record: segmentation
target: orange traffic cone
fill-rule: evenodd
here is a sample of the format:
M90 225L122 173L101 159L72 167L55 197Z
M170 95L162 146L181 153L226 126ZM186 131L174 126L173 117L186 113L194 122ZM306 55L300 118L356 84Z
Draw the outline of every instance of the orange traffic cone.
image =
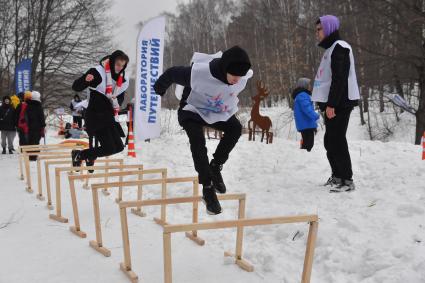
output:
M422 156L422 160L425 160L425 131L423 134L422 140L422 144L423 150L422 148L423 153Z
M132 113L132 109L130 106L129 113L129 127L128 146L128 156L134 157L135 158L136 156L134 140L133 127Z

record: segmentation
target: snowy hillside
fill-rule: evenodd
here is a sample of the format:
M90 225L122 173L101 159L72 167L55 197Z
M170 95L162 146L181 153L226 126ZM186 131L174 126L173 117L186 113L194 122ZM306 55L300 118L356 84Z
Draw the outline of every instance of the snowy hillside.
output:
M310 154L299 149L299 136L295 132L293 122L286 122L290 112L276 108L264 113L272 117L276 134L272 145L248 141L247 135L243 136L223 168L223 175L230 193L247 193L247 217L307 214L317 213L320 217L318 237L313 266L312 283L425 283L425 161L421 160L421 148L412 144L413 135L412 118L405 115L391 142L367 141L367 130L359 126L358 109L353 115L348 132L356 190L350 193L332 194L322 185L331 174L323 146L323 129L317 134L315 146ZM0 193L0 283L130 282L118 267L123 258L120 224L115 190L109 197L101 195L101 213L104 242L112 251L112 256L107 259L89 247L88 241L95 238L91 191L81 190L81 184L77 185L81 223L88 235L86 239L81 239L69 232L69 225L50 220L45 204L26 192L24 182L18 179L18 155L1 155L0 160L0 172L2 182ZM186 239L181 232L172 236L173 264L173 282L208 283L218 282L271 283L300 283L308 226L304 224L281 225L247 228L245 232L244 257L256 267L254 273L246 273L223 257L223 252L234 249L235 233L233 229L198 232L207 244L201 247ZM137 159L129 159L127 163L143 163L148 168L169 168L169 176L195 176L187 138L177 125L174 113L163 114L163 136L159 139L137 145ZM142 218L128 214L133 268L140 278L139 282L157 283L163 282L162 231L151 219L158 214L159 208L147 208L148 217ZM174 223L188 223L191 219L191 207L187 205L176 205L169 208L169 222ZM216 216L207 216L202 204L201 220L213 221L235 218L237 205L233 202L222 202L223 214ZM72 211L67 179L62 177L63 197L63 214L72 220ZM188 196L191 191L190 186L174 186L169 189L169 196ZM158 198L159 188L145 188L146 198ZM214 151L217 140L207 141L210 156ZM124 199L135 199L135 190L126 190ZM54 132L49 131L48 143L55 143Z

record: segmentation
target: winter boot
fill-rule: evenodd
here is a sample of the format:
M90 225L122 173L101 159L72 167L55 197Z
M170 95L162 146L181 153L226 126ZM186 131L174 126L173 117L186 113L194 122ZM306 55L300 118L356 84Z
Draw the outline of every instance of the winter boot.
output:
M6 148L4 148L3 147L2 154L6 154Z
M213 159L210 163L210 169L212 182L215 189L218 193L222 194L226 193L226 187L223 180L221 173L221 172L223 165L221 164L215 163L217 162Z
M86 159L86 166L94 166L95 160L92 160ZM93 173L95 171L93 170L88 170L89 173Z
M80 167L82 162L81 155L81 150L72 150L71 154L72 160L72 166L75 167ZM76 170L76 172L79 172L79 170Z
M325 186L329 186L333 187L333 186L341 184L342 181L341 178L338 178L333 175L332 176L328 178L328 179L324 185Z
M211 185L207 185L209 186L203 186L203 195L202 200L203 202L206 206L207 213L210 215L216 215L221 213L222 209L218 200L217 197L214 187Z
M13 154L13 150L11 149L9 149L9 154Z
M347 192L355 190L355 185L353 181L354 180L342 180L341 183L336 186L331 188L330 191L331 192L337 193L340 192Z

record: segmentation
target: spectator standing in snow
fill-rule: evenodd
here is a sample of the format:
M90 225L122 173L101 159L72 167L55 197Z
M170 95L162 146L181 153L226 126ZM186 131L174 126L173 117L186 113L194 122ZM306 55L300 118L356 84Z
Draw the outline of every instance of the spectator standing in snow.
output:
M78 94L76 94L70 104L70 110L72 111L73 123L76 123L80 130L82 127L82 111L81 107L77 107L77 106L81 101L81 100Z
M0 107L0 128L1 134L2 154L6 154L6 145L8 148L9 154L13 154L14 149L13 142L16 135L16 110L12 105L11 100L9 96L5 96L2 101L2 105Z
M314 137L317 130L317 120L321 117L318 113L314 111L314 107L311 98L311 80L307 78L300 78L297 82L296 88L294 90L292 94L292 98L294 99L294 116L297 130L301 133L302 137L301 144L301 149L304 149L310 152L314 145Z
M324 137L324 144L332 171L332 175L324 185L331 186L331 192L341 192L354 190L355 186L352 177L353 176L352 167L346 135L349 122L350 115L354 107L358 105L358 100L360 98L355 69L355 63L352 48L347 42L342 40L339 34L340 21L337 17L331 15L327 15L319 18L316 23L316 34L319 42L319 46L325 49L319 68L316 75L312 95L312 100L318 103L321 111L325 112L325 121L326 131Z

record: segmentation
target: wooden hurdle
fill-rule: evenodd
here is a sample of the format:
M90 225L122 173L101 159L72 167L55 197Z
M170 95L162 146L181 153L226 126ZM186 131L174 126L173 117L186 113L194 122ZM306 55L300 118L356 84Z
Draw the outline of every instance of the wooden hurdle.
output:
M107 187L108 188L121 186L124 187L144 185L142 186L160 184L164 185L175 183L184 183L191 182L193 185L193 197L199 196L199 186L197 177L183 177L179 178L168 178L154 179L130 181L123 182L107 183L92 184L91 189L92 189L94 214L96 234L96 240L90 241L90 246L108 258L111 254L110 250L103 246L101 229L100 214L98 192L99 189ZM193 206L192 213L192 219L193 223L198 223L198 201L192 198L191 200ZM196 230L186 234L187 237L199 245L204 245L205 241L198 237ZM134 206L137 207L141 207L144 205ZM164 205L168 204L165 201L163 204ZM144 204L140 200L139 203ZM120 204L123 202L121 200Z
M45 162L46 189L48 201L47 202L47 208L51 210L55 209L54 208L52 204L51 191L50 173L50 169L49 166L54 165L68 165L72 162L70 160L58 161L55 160L53 161L50 160ZM106 164L117 162L120 164L122 159L117 160L119 161L113 161L117 159L99 159L95 162L100 163L108 163ZM101 170L110 169L118 165L109 165L107 166L93 166L97 170ZM87 168L85 167L79 167L75 170L78 170L82 168ZM83 186L87 185L88 180L86 180L86 182ZM85 170L81 170L81 174L83 174ZM90 168L86 170L92 170L90 166ZM105 182L109 179L105 178ZM69 172L72 173L72 170Z
M119 181L122 182L122 177L136 175L141 179L144 174L154 174L159 173L163 176L166 175L167 169L163 168L161 169L157 169L143 170L143 165L131 164L133 165L122 165L120 169L130 169L130 171L124 171L105 173L98 174L76 175L71 175L68 177L72 203L74 218L74 226L70 226L70 231L82 238L86 238L86 233L81 230L78 208L77 197L76 199L75 180L81 180L87 178L99 178L104 177L107 173L108 177L119 177ZM146 215L139 206L139 208L132 210L132 213L141 217L147 216ZM142 200L142 185L138 185L138 200ZM122 191L122 187L118 188Z
M42 157L43 156L58 156L58 155L62 156L67 155L71 158L71 152L23 152L23 157L25 166L26 184L27 182L26 190L27 192L32 193L33 193L32 186L31 174L29 157L32 156Z
M18 149L19 157L19 161L20 179L24 181L24 177L23 164L24 162L23 153L29 151L41 151L45 152L59 150L84 148L84 146L82 145L68 144L54 144L50 145L31 145L19 146Z
M200 196L194 196L192 197L184 197L163 199L159 199L139 201L124 201L119 204L122 235L123 245L124 261L120 264L120 268L128 277L133 282L138 282L138 275L132 270L130 250L130 242L128 228L127 212L126 209L129 208L141 206L152 206L189 203L197 203L201 201L202 197ZM236 200L239 202L238 213L238 220L244 217L246 201L246 194L227 194L225 195L217 195L218 199L223 201ZM192 230L187 230L185 235L191 238L195 235L197 237L197 228ZM242 237L243 233L243 229L238 229L237 234L238 239ZM197 218L192 221L195 225L198 221Z
M61 203L61 172L70 172L82 170L96 170L96 166L82 166L78 167L56 167L55 170L56 197L56 214L50 214L49 217L50 219L63 223L67 223L68 219L62 216ZM100 159L95 162L99 162L118 163L119 165L123 165L123 159Z
M41 170L42 172L41 165L41 161L44 160L59 160L67 162L68 164L71 162L70 155L68 154L57 154L59 155L55 155L51 156L52 155L44 156L42 155L37 158L37 171L38 189L38 193L36 196L38 200L44 201L45 199L42 192L42 177ZM64 159L69 159L67 160L62 160Z
M172 283L172 269L171 246L171 234L173 233L190 231L195 229L198 230L206 230L230 228L236 227L238 232L237 233L245 227L264 225L270 225L309 222L309 230L302 274L301 283L310 283L315 245L318 228L318 215L300 215L298 216L289 216L262 218L245 219L211 222L189 224L171 225L164 225L163 230L164 266L164 283ZM242 247L243 235L240 236L237 236L236 245L236 252L234 256L235 258L235 262L238 266L247 271L253 271L254 267L242 259ZM231 253L226 252L224 256L229 256Z

